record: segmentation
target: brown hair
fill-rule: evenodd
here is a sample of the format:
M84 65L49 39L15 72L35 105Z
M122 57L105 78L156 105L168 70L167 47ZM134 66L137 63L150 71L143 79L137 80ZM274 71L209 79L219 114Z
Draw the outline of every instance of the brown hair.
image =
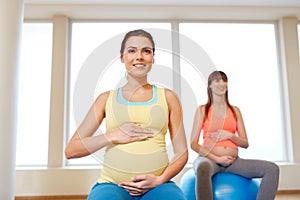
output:
M209 109L211 106L213 102L212 90L211 90L210 86L213 81L216 80L222 79L224 82L228 82L228 80L227 76L224 72L220 71L214 71L209 75L208 80L207 89L208 99L206 104L205 105L205 113L204 120L208 114ZM232 106L229 102L228 94L228 90L227 88L225 95L225 99L228 106L232 111L235 117L236 117L235 111L234 111Z
M125 44L130 37L135 36L141 36L149 39L152 44L152 48L153 52L154 55L155 48L155 44L153 38L151 34L142 29L138 29L136 30L130 31L125 35L121 44L120 54L123 55L124 50L125 46Z

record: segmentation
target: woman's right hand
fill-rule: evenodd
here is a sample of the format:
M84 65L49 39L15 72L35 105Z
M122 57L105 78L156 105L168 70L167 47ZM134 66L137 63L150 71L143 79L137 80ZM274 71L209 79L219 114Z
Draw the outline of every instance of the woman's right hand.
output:
M215 162L222 165L223 166L228 166L232 164L235 160L235 157L229 156L218 156Z
M122 125L121 125L119 129L112 131L106 134L106 136L110 142L114 143L115 144L124 144L136 141L141 141L153 136L153 132L152 129L143 127L134 123L126 123Z

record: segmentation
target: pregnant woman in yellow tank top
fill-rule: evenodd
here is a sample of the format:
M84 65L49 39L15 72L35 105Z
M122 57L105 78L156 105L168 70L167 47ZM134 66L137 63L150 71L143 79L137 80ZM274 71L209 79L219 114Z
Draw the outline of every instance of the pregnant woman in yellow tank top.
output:
M88 197L89 200L102 199L114 199L118 200L137 199L145 200L149 199L173 199L180 200L185 198L181 191L171 179L181 171L187 161L188 155L180 102L178 98L174 92L168 89L149 84L147 78L148 73L151 69L154 62L155 45L152 36L147 32L143 30L135 30L127 33L124 38L121 45L120 56L121 62L124 63L127 71L127 82L123 87L100 94L92 106L86 117L69 142L65 151L66 157L70 159L89 155L105 147L103 167L98 181L92 189ZM165 137L168 129L174 152L174 157L169 161L166 148ZM106 121L106 133L94 136L93 135L100 125L105 117Z

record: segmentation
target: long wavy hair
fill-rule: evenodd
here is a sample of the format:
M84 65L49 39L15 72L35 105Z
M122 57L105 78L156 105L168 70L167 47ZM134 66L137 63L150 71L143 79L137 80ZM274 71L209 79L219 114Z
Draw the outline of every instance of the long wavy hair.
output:
M211 106L213 102L213 98L212 91L210 87L211 83L215 80L220 80L221 78L224 82L228 82L228 79L226 74L222 71L214 71L209 75L208 79L207 90L208 99L206 104L205 105L205 113L204 120L208 114L209 109ZM231 104L229 102L228 94L228 90L227 88L225 95L225 100L227 104L227 105L232 111L235 117L236 117L236 115L233 109Z

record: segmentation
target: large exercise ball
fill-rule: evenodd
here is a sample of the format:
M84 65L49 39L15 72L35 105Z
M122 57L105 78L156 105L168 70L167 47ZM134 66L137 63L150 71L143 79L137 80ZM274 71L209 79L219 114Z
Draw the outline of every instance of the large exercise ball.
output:
M194 171L193 169L189 169L188 171L184 173L180 180L180 182L179 186L183 192L187 200L196 200L195 189L195 176Z
M229 173L218 173L212 177L213 192L213 196L214 200L255 200L257 195L258 190L260 185L260 179L250 179L237 175ZM193 168L185 172L181 179L179 186L185 195L188 200L196 200L195 185L196 179Z
M219 173L215 175L214 175L212 179L213 191L213 195L215 200L256 200L256 197L259 189L260 183L261 182L257 179L251 179L247 178L237 175L229 173Z

